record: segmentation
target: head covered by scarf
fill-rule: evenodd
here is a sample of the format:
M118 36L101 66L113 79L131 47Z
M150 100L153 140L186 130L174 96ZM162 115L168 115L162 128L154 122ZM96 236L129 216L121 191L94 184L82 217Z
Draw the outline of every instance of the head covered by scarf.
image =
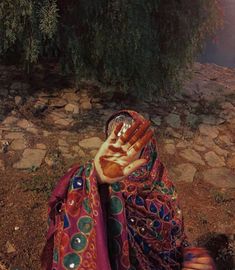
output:
M177 195L173 183L169 180L167 172L158 155L156 147L156 139L154 136L141 151L140 158L147 159L147 164L136 170L124 180L110 185L105 184L98 186L95 173L93 159L82 166L75 166L61 179L53 192L49 202L49 215L50 225L47 237L47 243L44 249L42 260L45 269L55 269L59 270L66 269L98 269L106 270L155 269L160 270L181 269L182 249L187 243L183 228L183 222L181 212L178 205ZM128 110L121 110L110 117L107 122L105 131L107 137L109 132L110 124L123 116L124 122L131 123L130 119L144 121L144 117L134 111Z

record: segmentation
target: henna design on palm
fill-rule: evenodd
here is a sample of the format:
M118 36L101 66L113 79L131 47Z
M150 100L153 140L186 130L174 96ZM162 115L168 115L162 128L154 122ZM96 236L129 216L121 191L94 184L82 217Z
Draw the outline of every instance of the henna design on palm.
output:
M122 180L128 176L142 165L146 164L147 160L138 158L142 149L149 141L153 135L153 132L150 128L150 122L148 121L140 122L142 121L136 120L120 137L119 135L123 127L123 123L118 123L110 135L107 139L102 145L95 157L94 162L95 168L97 172L99 181L102 183L113 183Z

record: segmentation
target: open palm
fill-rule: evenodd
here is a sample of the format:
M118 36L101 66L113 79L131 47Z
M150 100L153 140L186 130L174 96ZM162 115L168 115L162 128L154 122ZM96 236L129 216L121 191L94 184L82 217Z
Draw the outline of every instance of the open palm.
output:
M113 183L121 180L125 178L138 168L146 163L148 161L145 159L138 159L141 149L146 145L153 134L153 132L150 128L149 129L150 125L149 121L141 122L136 120L132 125L125 133L120 136L118 136L124 124L119 122L110 135L100 148L94 159L94 163L98 178L100 183Z

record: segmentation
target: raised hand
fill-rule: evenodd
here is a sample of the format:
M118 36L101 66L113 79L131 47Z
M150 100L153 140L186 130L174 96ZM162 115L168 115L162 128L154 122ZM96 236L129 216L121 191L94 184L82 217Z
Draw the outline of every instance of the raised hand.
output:
M153 132L150 128L150 122L148 121L143 122L135 121L132 126L127 129L125 133L120 136L119 135L124 124L122 123L117 124L113 131L104 143L103 143L95 157L94 162L95 169L97 173L99 183L113 183L124 179L134 171L147 162L147 159L138 159L140 153L142 149L148 142L152 136Z
M190 248L186 248L186 250L184 258L183 266L182 270L216 270L215 265L212 258L204 248L194 247L196 248L191 247Z

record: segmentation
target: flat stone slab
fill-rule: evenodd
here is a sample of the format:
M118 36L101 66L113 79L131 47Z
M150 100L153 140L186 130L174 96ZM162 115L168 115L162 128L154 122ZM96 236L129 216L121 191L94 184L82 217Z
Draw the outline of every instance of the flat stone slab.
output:
M195 150L191 149L185 149L181 151L180 154L181 157L191 162L202 165L205 165L205 163L202 159L200 155L201 154L198 154Z
M20 132L9 132L11 133L7 133L5 136L5 139L11 140L20 139L24 139L24 134Z
M175 114L169 114L165 119L168 124L172 127L175 128L180 128L181 122L179 115Z
M183 164L179 164L176 168L173 169L174 180L178 181L182 181L190 183L192 183L196 172L197 171L195 167L192 164L188 163L181 163Z
M25 151L24 149L23 155L20 161L14 164L13 167L19 169L29 169L33 167L40 167L41 164L46 154L46 150L40 149L26 149Z
M16 139L15 141L14 139L10 146L12 150L24 150L27 146L26 147L26 143L25 139Z
M199 126L199 130L202 135L204 135L208 136L212 138L216 138L219 134L219 132L217 128L213 126L209 125L202 124Z
M224 157L221 157L217 155L217 154L212 151L210 151L205 154L205 159L207 162L209 166L214 167L221 167L225 166L225 162Z
M176 151L176 148L174 144L166 144L164 147L164 148L167 154L168 153L170 155L174 155Z
M100 148L101 144L102 146L103 141L98 137L90 137L92 138L84 139L81 141L79 143L80 146L86 149L96 149Z
M203 177L206 182L210 183L219 188L235 188L235 172L225 167L222 168L214 168L206 170L203 173Z

